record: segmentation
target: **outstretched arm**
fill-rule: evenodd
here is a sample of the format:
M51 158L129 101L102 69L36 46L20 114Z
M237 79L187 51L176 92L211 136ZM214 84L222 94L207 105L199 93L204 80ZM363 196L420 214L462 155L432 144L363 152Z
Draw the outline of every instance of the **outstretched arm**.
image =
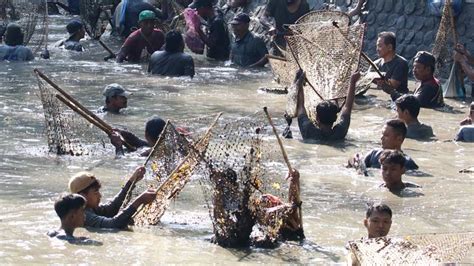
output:
M345 106L342 112L341 111L341 116L350 116L353 107L355 96L355 92L356 84L360 77L360 72L357 72L352 74L348 91L348 96L347 94Z
M297 88L298 93L297 98L297 116L299 116L303 114L306 114L306 110L304 105L305 99L304 101L304 96L303 83L306 77L305 74L305 72L301 70L299 70L296 75L294 83Z

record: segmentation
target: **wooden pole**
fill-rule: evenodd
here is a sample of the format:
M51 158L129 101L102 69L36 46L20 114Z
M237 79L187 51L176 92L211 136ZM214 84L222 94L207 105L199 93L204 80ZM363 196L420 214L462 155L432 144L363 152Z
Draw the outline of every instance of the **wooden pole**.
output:
M277 132L270 115L268 112L267 107L263 107L264 112L270 124L277 139L279 145L285 162L287 166L289 171L292 172L292 168L282 142L280 137L279 136L278 132Z

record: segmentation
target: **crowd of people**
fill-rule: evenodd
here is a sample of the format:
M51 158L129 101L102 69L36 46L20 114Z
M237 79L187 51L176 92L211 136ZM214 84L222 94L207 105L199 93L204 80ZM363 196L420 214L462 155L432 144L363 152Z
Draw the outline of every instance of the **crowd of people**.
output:
M378 36L376 47L379 58L374 63L386 75L373 81L377 88L388 94L396 106L397 118L386 121L381 133L381 147L374 148L365 155L357 154L348 161L350 166L361 168L379 168L384 182L380 185L398 196L406 188L420 188L415 184L401 181L406 170L417 170L418 166L413 159L403 152L402 147L405 138L420 140L430 139L435 136L432 127L420 122L418 117L423 108L438 108L444 105L442 86L435 76L436 59L430 52L419 51L413 59L413 75L420 85L411 94L408 87L409 66L407 60L396 53L396 35L392 32L381 32ZM181 32L173 30L167 32L155 27L158 20L170 18L167 14L149 4L141 2L135 6L119 4L115 9L115 28L125 40L116 57L117 62L137 63L148 57L148 72L153 75L176 76L196 76L193 56L184 52L186 40ZM101 204L101 182L93 173L81 172L72 177L69 183L69 193L56 201L54 208L61 221L60 230L50 231L48 235L70 241L74 239L73 232L76 227L125 228L140 205L152 202L156 196L157 191L153 189L146 190L124 209L120 209L131 186L143 178L146 168L138 167L118 194L108 204ZM230 21L226 21L223 13L209 0L194 0L188 8L193 9L205 23L205 28L200 26L194 29L199 39L206 46L206 55L210 60L224 61L229 60L237 66L247 68L262 67L267 64L269 51L263 39L249 30L251 19L247 13L237 13ZM341 141L345 138L349 129L355 98L356 85L361 73L354 73L351 77L344 108L340 109L333 101L322 101L316 107L316 122L308 118L304 94L305 72L299 70L294 81L297 88L297 112L298 126L303 140ZM274 36L274 42L284 49L287 31L285 25L293 23L310 10L306 0L269 0L261 23L268 27L268 33ZM109 136L119 155L132 150L122 148L125 141L136 148L153 146L165 125L161 118L153 118L146 123L145 141L127 131L117 129ZM23 44L23 33L17 24L11 23L5 28L4 45L0 45L0 60L15 61L25 61L34 60L33 52ZM293 210L284 221L282 236L294 235L298 239L304 239L301 218L296 210L301 209L299 172L290 173L289 202ZM369 238L386 236L390 230L392 210L384 204L376 204L369 207L363 223L367 229ZM97 111L118 114L123 108L127 108L127 98L131 95L120 84L106 85L103 94L106 103ZM84 51L81 41L86 33L84 23L74 18L66 26L68 36L56 45L78 52ZM453 54L454 61L459 63L468 78L474 81L474 57L459 43ZM460 122L460 129L454 140L474 142L474 103L471 103L468 117ZM261 201L266 209L284 204L282 200L266 194ZM217 242L225 246L233 242L216 235ZM216 181L216 188L225 185L228 190L232 184L221 184ZM68 9L73 14L79 11L72 5ZM215 208L223 204L216 197ZM147 156L149 149L140 154ZM216 178L223 173L214 173ZM233 39L229 33L229 27L232 31ZM293 237L281 237L289 240Z

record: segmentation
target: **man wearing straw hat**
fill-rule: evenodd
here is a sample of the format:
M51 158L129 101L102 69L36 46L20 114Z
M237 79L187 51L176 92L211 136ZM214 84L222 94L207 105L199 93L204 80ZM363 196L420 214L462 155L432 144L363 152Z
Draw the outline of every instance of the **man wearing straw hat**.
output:
M126 91L122 86L116 83L114 83L106 86L102 94L105 96L105 105L100 108L98 112L102 113L107 112L115 114L119 114L121 109L127 108L127 98L132 94Z
M136 30L128 37L123 45L120 50L117 56L117 62L120 63L126 60L126 61L136 63L141 61L142 55L144 51L150 55L154 53L155 51L160 50L164 43L165 37L162 31L158 29L155 29L155 25L157 18L154 12L150 10L143 10L139 15L139 23L140 29Z

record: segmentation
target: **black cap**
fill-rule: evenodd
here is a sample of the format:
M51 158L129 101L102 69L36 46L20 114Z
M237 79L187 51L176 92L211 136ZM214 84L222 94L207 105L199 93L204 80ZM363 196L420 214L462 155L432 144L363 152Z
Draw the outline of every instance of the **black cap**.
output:
M419 51L415 56L414 61L422 64L426 66L432 67L434 70L435 66L436 60L434 56L430 53L425 51Z
M234 16L233 20L229 23L231 24L235 24L248 23L250 22L250 16L245 13L241 12Z
M67 24L66 28L68 32L71 36L75 34L77 32L83 28L83 23L80 21L76 20L72 20Z
M213 7L212 0L195 0L190 4L189 3L188 7L194 9L205 7Z

